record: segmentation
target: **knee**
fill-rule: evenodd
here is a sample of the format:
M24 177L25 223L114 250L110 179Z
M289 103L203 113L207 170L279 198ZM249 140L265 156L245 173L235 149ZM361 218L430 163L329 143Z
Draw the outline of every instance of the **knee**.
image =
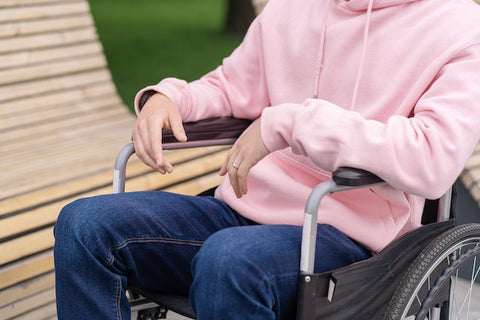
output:
M243 273L250 272L257 267L255 248L252 247L252 243L248 241L243 233L242 227L236 227L219 231L208 238L200 250L195 257L192 264L192 271L195 277L204 278L214 277L223 281L228 277L236 276L241 278Z
M55 242L56 246L72 242L81 243L86 246L90 243L94 243L97 241L103 241L102 237L105 233L106 228L114 223L115 218L111 213L117 211L107 204L102 197L92 197L77 200L65 206L60 212L55 225L54 230Z
M71 235L78 232L80 230L84 230L86 225L88 225L91 218L92 212L98 212L91 206L95 204L91 198L77 200L69 204L62 208L55 224L54 231L55 238L60 238L66 235Z
M276 299L275 269L270 267L273 261L270 257L269 250L264 250L266 246L251 238L255 234L249 231L250 227L236 227L220 231L208 238L192 262L193 282L190 291L190 296L192 305L199 318L214 319L234 315L240 310L243 319L247 309L256 316L248 316L245 318L270 318L266 316L259 316L259 314L270 314ZM292 281L296 286L296 280Z

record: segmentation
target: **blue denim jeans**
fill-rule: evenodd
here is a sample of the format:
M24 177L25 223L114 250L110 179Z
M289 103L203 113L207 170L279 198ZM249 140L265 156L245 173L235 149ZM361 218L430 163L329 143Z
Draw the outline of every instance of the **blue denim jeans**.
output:
M144 289L189 294L194 311L200 320L239 319L294 319L296 310L296 296L300 254L301 227L282 225L259 225L244 218L220 201L212 197L194 197L161 192L139 192L101 196L78 200L66 206L60 214L55 229L55 262L57 310L59 319L130 319L130 311L125 292L127 285L135 285ZM319 225L315 268L317 272L335 268L368 258L370 253L330 225Z

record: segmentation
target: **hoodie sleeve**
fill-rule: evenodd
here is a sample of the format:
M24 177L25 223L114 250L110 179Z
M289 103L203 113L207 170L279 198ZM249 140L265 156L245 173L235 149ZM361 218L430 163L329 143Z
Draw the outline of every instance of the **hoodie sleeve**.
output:
M262 138L270 152L290 146L294 153L308 156L319 167L330 172L341 166L349 166L363 169L373 172L389 183L392 187L427 198L438 198L451 186L460 173L473 150L480 136L480 91L478 87L480 80L480 45L476 44L464 50L448 63L444 65L428 89L418 101L413 110L413 116L409 117L393 115L385 123L364 118L359 113L346 110L324 100L307 99L301 108L293 104L284 104L277 107L266 108L262 115Z
M162 93L172 100L179 109L184 121L193 121L210 117L227 116L252 119L258 118L265 106L269 105L263 60L261 14L251 25L241 45L228 57L224 59L222 65L215 70L207 74L200 79L191 83L175 78L169 78L162 80L159 84L142 89L135 97L135 111L139 113L138 103L142 94L148 90L154 90Z

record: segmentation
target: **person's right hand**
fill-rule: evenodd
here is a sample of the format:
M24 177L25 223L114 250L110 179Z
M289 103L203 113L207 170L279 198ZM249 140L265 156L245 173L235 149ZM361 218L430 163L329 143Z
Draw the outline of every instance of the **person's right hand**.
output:
M162 129L170 129L178 141L185 142L187 139L182 123L182 119L178 110L170 99L160 93L156 93L145 103L139 115L132 133L132 139L134 143L136 153L140 160L157 171L163 174L172 172L173 168L171 164L164 158L162 147Z

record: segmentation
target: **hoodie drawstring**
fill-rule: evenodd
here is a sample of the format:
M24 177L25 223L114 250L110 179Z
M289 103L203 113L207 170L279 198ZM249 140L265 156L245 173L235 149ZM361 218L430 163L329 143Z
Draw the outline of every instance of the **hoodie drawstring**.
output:
M327 3L323 18L322 25L320 43L318 52L318 60L317 58L318 64L316 69L315 80L315 89L314 93L313 98L316 99L318 98L320 82L320 78L324 65L325 46L326 38L326 31L328 15L330 10L330 4L331 0L328 0Z
M367 11L366 24L365 24L362 48L360 59L359 67L356 79L351 103L350 110L354 109L358 92L360 82L362 75L368 41L371 14L373 9L374 0L369 0ZM315 99L317 99L319 94L320 80L321 74L324 67L325 45L326 39L326 35L327 21L330 8L330 4L331 0L328 0L327 3L322 23L321 35L319 49L318 60L318 64L316 69L315 80L315 89L313 97Z
M374 0L369 0L369 4L368 5L366 22L364 30L364 37L363 41L361 54L359 68L357 74L354 90L351 103L350 110L354 110L360 82L362 76L364 63L365 59L366 50L368 42L368 39L370 23L371 14L373 9L373 4Z

